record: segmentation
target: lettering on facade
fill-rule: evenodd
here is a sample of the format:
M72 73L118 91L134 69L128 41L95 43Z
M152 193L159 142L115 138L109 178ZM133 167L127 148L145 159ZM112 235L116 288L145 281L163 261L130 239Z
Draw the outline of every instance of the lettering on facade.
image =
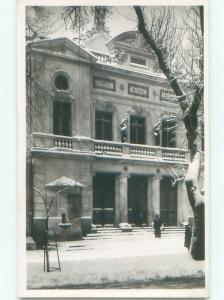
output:
M175 96L172 90L160 90L160 99L161 101L176 102Z
M115 80L105 78L97 77L93 77L93 87L96 88L110 91L114 91L115 93L116 89L116 84Z
M147 98L149 97L149 88L146 86L136 84L128 83L128 94L131 95Z

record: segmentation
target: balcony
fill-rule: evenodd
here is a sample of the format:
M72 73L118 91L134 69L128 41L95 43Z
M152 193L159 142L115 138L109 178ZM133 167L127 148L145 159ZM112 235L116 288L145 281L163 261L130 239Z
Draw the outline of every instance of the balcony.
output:
M95 140L87 137L76 136L74 137L60 136L51 134L37 133L32 133L32 147L31 151L37 151L44 152L44 151L56 153L69 153L73 154L94 156L96 157L117 159L115 158L123 159L155 161L165 162L180 163L188 163L189 159L189 154L186 149L172 148L165 148L156 146L142 145L133 144L110 141Z
M110 55L104 54L105 53L93 52L92 50L92 53L96 56L97 60L97 61L105 63L111 63L111 59Z

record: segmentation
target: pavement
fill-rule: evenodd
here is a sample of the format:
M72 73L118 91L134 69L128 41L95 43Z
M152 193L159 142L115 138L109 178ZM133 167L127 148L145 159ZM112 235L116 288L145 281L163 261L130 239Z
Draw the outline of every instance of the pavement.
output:
M27 251L27 285L28 289L66 289L111 288L179 288L203 288L205 283L204 279L205 269L205 262L193 260L184 246L184 234L172 234L162 235L161 239L154 237L153 233L146 230L139 230L128 233L116 232L106 232L103 234L93 234L86 237L82 240L59 243L59 253L61 265L61 272L57 271L48 273L43 271L43 250L37 250ZM57 260L56 251L50 251L50 267L57 267Z

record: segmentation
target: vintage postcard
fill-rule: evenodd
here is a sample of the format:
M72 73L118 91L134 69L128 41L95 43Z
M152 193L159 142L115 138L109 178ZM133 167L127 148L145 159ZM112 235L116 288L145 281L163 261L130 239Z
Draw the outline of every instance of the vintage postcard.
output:
M18 93L18 221L19 261L18 294L23 297L66 298L117 297L204 298L208 296L209 272L208 268L209 260L208 137L208 13L207 1L106 1L20 0L18 4Z

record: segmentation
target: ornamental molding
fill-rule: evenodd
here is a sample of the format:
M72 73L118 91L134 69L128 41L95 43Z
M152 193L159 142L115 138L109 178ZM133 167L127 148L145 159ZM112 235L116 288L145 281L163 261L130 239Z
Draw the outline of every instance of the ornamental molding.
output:
M70 101L71 97L70 96L70 91L64 90L55 90L54 93L54 100L59 101Z
M94 103L93 104L92 106L94 110L98 110L108 112L115 112L117 111L117 107L112 103L110 102L98 101Z
M142 114L146 115L147 114L146 109L145 107L140 104L134 104L134 106L133 104L131 108L132 110L133 112L134 110L135 115L144 115Z

